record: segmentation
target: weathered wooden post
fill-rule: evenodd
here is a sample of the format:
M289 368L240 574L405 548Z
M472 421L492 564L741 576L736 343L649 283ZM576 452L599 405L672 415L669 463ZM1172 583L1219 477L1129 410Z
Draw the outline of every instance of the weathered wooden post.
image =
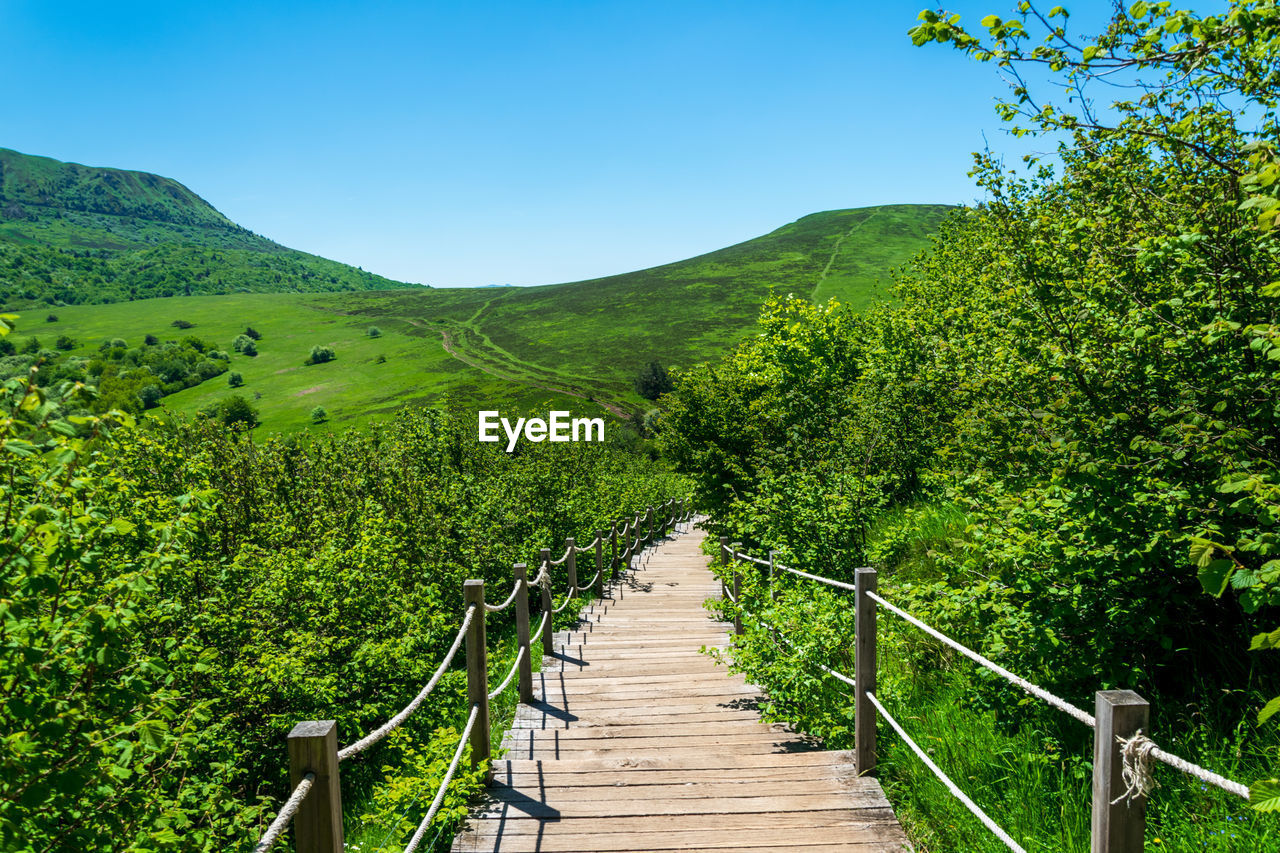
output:
M565 539L566 547L566 567L570 597L575 596L578 590L578 580L576 560L576 540L573 536Z
M1141 853L1144 844L1146 797L1124 798L1127 787L1122 778L1122 747L1117 738L1128 739L1147 727L1149 720L1149 703L1131 690L1097 691L1095 698L1094 763L1092 790L1091 836L1090 853Z
M610 562L611 570L611 580L616 579L617 575L619 560L618 537L618 526L615 521L611 529L610 537L611 545L610 544L611 552Z
M734 626L736 635L742 635L739 599L741 585L740 580L740 569L739 554L742 546L742 542L732 542L730 548L730 558L729 567L731 574L728 583L733 595L734 611Z
M513 567L513 573L517 588L515 603L515 610L518 647L517 653L523 651L524 655L518 670L518 680L519 702L526 704L533 702L533 689L531 659L529 611L529 593L526 563L515 563Z
M605 579L603 553L603 547L605 534L604 530L596 530L595 553L595 558L597 573L595 592L596 599L604 599Z
M464 600L467 606L474 605L475 609L465 640L468 689L468 699L470 704L479 708L470 736L471 752L470 764L473 770L490 759L490 747L487 658L485 627L484 580L469 579L464 582ZM490 781L491 768L485 782Z
M877 576L875 570L870 568L858 568L855 576L855 770L860 776L874 772L876 765L876 711L866 694L876 692L876 637L877 623L876 603L866 594L877 590Z
M540 550L540 564L545 567L548 573L547 581L541 585L541 606L543 611L547 616L542 629L542 646L544 655L552 655L554 651L553 640L553 600L551 592L550 573L550 549L544 548Z
M722 569L727 569L729 561L728 555L729 551L728 536L719 536L719 561ZM725 573L722 571L721 583L722 591L723 598L727 588L723 575Z
M655 513L653 505L649 505L647 512L648 516L648 542L651 544L655 542L654 529Z
M771 599L776 602L777 600L777 592L775 585L777 554L776 550L769 550L768 583Z
M299 722L287 735L290 772L290 784L296 787L307 773L314 773L315 777L311 791L298 808L294 818L296 853L342 853L344 846L344 834L340 786L336 723L332 720Z

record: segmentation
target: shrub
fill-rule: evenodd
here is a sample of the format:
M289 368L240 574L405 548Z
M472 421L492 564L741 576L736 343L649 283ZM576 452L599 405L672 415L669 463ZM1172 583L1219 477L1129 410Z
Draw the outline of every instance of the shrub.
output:
M382 334L380 329L376 326L370 326L367 330L367 335L372 338L376 338L381 337Z
M159 338L153 334L148 333L144 339L144 345L149 346L154 346L159 344L160 342Z
M36 337L30 337L20 349L22 354L38 354L41 348L39 341Z
M159 403L163 395L161 388L153 383L142 387L139 391L138 396L143 409L151 409L156 407Z
M386 356L380 353L375 359L375 364L382 364L386 362Z
M228 383L230 387L235 388L241 387L244 383L242 375L238 372L230 372L228 379Z
M256 427L260 422L259 414L256 408L243 397L239 395L233 395L220 401L213 403L201 410L201 414L208 418L218 420L227 426L243 425L247 428Z
M75 339L67 335L59 335L55 342L55 346L57 349L65 351L73 349L78 345Z
M321 406L317 406L311 411L310 415L313 423L319 424L324 422L329 418L326 409Z
M46 322L51 323L57 322L59 318L57 314L49 313L46 318Z
M191 329L195 324L185 320L178 319L173 321L170 325L181 330Z
M666 369L659 363L650 361L637 377L634 384L636 392L642 397L649 400L655 400L662 395L670 392L674 386Z
M262 335L251 326L246 328L244 335L255 341L261 340Z
M332 361L337 356L332 347L317 345L312 347L310 355L306 363L309 364L318 364Z

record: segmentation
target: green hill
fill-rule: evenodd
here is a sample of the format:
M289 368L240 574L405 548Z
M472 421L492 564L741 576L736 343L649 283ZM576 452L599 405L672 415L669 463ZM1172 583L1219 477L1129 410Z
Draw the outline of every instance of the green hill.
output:
M150 173L84 166L0 148L0 309L101 303L199 293L314 292L414 287L283 246L235 224L182 184Z
M461 406L504 409L554 406L580 412L641 413L652 404L636 395L631 382L649 360L679 367L713 359L754 331L760 307L771 293L838 299L861 308L886 295L891 270L919 249L950 208L936 205L895 205L818 213L751 240L684 261L595 280L528 288L410 289L338 293L233 293L56 308L56 322L45 322L46 307L26 311L12 340L20 353L0 360L0 371L20 369L42 353L57 363L102 363L101 344L120 337L131 348L142 348L145 335L177 347L184 336L194 336L229 355L228 372L240 373L245 385L232 389L223 374L164 396L163 408L191 414L238 393L259 408L265 429L291 431L309 426L311 409L322 405L330 416L323 430L359 424L404 406L448 402ZM175 273L166 258L169 253L189 253L213 268L231 250L162 246L130 253L115 262L143 274L167 275L165 287L182 292L190 263ZM255 357L236 352L232 342L249 325L262 334ZM121 373L140 368L152 356L112 349ZM312 345L332 346L337 358L324 364L305 364ZM86 272L72 265L58 272L73 280ZM52 349L60 335L74 344L64 352ZM174 331L174 321L192 324L190 331ZM281 257L256 253L267 264Z

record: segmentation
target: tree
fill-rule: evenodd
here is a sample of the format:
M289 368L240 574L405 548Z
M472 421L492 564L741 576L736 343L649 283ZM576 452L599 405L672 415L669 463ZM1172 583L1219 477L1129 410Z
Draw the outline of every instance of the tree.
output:
M55 342L55 347L60 350L66 351L74 349L78 344L75 339L67 335L59 335Z
M159 344L160 342L159 338L153 334L148 333L144 339L144 345L149 346L154 346Z
M333 348L322 345L316 345L312 347L309 358L306 362L308 364L319 364L331 361L337 356Z
M156 407L159 403L163 395L160 387L154 384L149 384L142 387L137 393L143 409L151 409Z
M261 340L262 335L251 326L245 329L244 335L255 341Z
M637 393L645 399L654 400L672 390L673 383L665 367L651 360L640 372L635 381L634 386Z
M51 313L46 316L46 322L51 323L57 322L59 318L57 314Z
M367 336L372 338L376 338L381 337L382 333L378 326L370 326L367 330Z
M251 429L260 423L259 414L256 408L240 395L233 395L215 405L213 412L216 417L229 427L240 425Z
M242 375L238 372L232 371L228 377L228 383L230 387L235 388L243 386L244 382Z
M328 418L328 414L325 408L321 406L317 406L311 411L310 415L313 423L319 424L325 422Z

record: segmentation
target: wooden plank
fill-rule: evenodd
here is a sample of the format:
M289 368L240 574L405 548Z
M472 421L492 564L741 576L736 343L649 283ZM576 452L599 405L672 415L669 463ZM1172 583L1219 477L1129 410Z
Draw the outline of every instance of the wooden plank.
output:
M557 834L592 834L601 836L613 833L648 833L696 829L731 828L750 831L794 829L807 829L817 826L829 828L866 826L896 820L888 806L884 805L876 808L801 812L788 812L725 816L670 816L657 828L649 817L573 818L562 819L554 828ZM477 836L514 836L545 833L556 821L513 820L509 821L476 821L470 831Z

